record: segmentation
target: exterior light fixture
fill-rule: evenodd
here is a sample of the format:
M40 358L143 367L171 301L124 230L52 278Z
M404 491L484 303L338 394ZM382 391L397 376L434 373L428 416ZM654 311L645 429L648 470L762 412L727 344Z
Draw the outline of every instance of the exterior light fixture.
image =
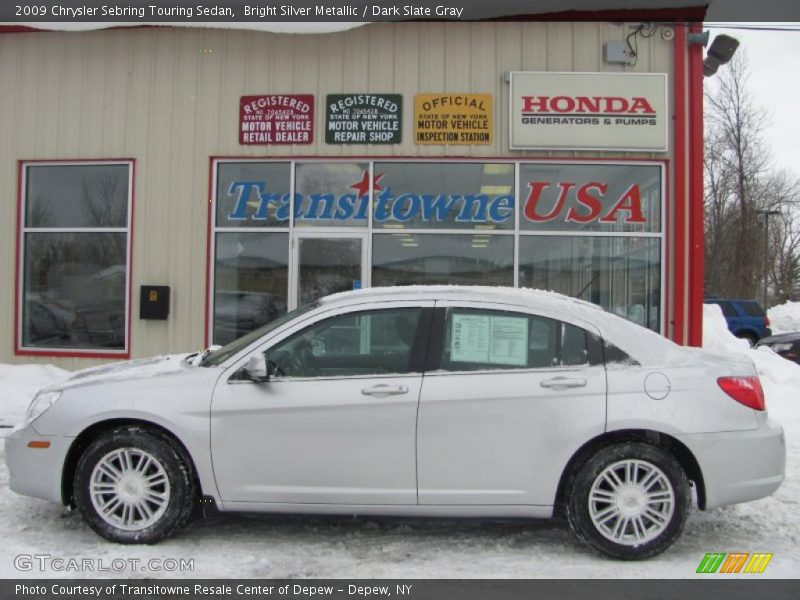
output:
M703 64L703 72L706 77L713 76L721 65L728 63L732 58L736 51L739 45L738 40L725 34L719 34L714 40L708 49L706 57Z

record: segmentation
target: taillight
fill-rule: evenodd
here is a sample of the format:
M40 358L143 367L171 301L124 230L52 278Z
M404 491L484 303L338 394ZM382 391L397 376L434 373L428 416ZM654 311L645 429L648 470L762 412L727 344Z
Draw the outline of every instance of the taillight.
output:
M748 376L746 377L721 377L717 379L717 383L725 393L738 402L754 410L765 411L765 400L763 390L758 376Z
M770 321L767 315L766 317L765 315L764 320L764 326L766 327L770 327Z

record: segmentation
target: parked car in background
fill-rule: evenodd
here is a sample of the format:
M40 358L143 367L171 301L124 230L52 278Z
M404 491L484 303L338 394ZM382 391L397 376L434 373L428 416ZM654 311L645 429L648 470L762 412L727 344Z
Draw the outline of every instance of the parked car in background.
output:
M758 346L765 346L770 348L775 352L783 357L796 363L800 364L800 332L792 332L763 338L758 342Z
M754 347L760 339L771 335L769 320L764 310L756 300L736 299L706 297L703 302L720 306L730 331L737 337L748 340Z
M375 288L336 294L288 313L223 347L197 355L166 356L87 369L38 393L31 403L24 423L6 439L6 459L13 491L77 507L89 526L107 539L123 543L153 543L178 531L202 505L213 504L223 511L452 517L541 518L564 514L578 539L600 552L619 559L644 559L666 550L681 533L694 497L702 510L761 498L774 492L784 479L785 443L782 427L768 417L758 376L751 360L680 347L655 333L585 302L554 293L494 287L413 286Z

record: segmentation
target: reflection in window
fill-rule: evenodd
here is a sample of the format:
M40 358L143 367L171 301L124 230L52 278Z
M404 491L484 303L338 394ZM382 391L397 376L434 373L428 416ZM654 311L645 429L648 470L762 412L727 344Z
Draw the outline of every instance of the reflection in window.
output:
M223 345L269 322L287 311L288 271L288 234L278 233L227 232L216 234L214 286L214 314L213 343Z
M369 165L365 163L312 163L297 163L295 170L296 202L300 203L296 210L295 226L340 227L366 227L368 223L367 216L367 209L369 194Z
M523 163L520 167L519 197L520 201L520 228L524 230L549 231L566 231L661 232L661 167L654 165L638 165Z
M514 229L514 165L507 163L428 163L401 162L397 163L374 163L375 181L373 223L376 228L386 228L401 227L407 229Z
M216 215L216 227L289 227L290 213L290 163L256 162L221 162L217 164Z
M22 233L22 284L20 341L23 348L44 348L68 350L96 350L123 351L127 348L126 329L127 320L128 208L131 164L81 164L77 165L26 165L25 170L25 228Z
M267 353L271 371L278 377L334 377L385 374L403 374L409 372L414 341L421 312L420 308L399 308L378 311L337 316L316 324L272 348Z
M492 285L513 286L514 236L482 234L458 234L442 235L397 233L393 234L377 234L373 236L372 270L372 286L431 284Z
M608 310L655 331L659 331L660 321L661 238L569 236L521 236L520 241L520 265L519 286L551 290L595 303Z

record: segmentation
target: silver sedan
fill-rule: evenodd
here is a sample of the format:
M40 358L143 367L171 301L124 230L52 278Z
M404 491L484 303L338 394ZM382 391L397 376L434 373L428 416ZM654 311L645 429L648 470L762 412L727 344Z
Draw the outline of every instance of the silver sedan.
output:
M774 493L784 478L785 448L782 428L768 418L758 377L750 360L678 347L662 337L589 304L552 293L523 290L447 286L366 289L332 296L283 316L220 349L196 355L165 356L85 370L34 397L24 423L6 441L11 488L17 492L77 507L90 527L109 540L124 543L153 543L174 533L206 504L227 511L381 515L544 518L564 514L578 538L598 551L620 559L643 559L664 551L679 536L694 496L700 509L753 500Z

